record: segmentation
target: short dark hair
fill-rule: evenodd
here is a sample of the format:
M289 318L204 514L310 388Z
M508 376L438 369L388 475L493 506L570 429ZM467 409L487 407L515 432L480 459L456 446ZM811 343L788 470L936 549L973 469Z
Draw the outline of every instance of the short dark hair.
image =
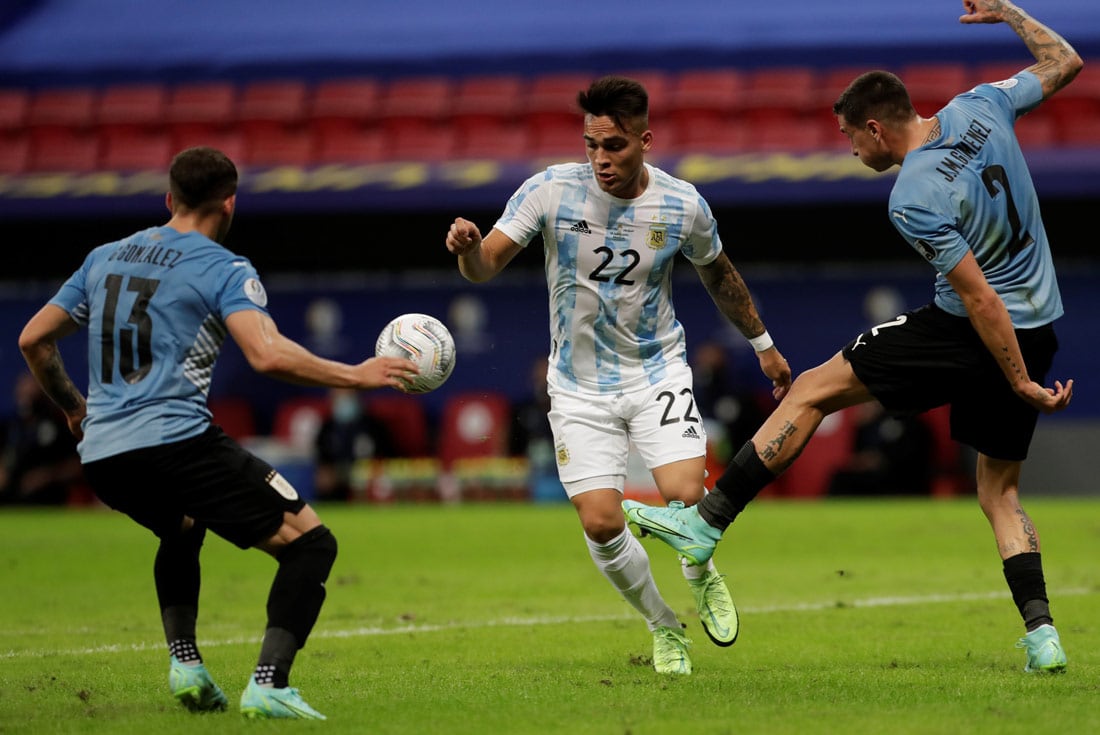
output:
M588 89L578 92L577 103L581 110L590 115L610 117L621 130L628 131L627 122L632 121L639 121L643 128L648 127L648 93L642 84L632 79L613 75L600 78L591 83Z
M853 80L835 102L833 106L834 114L842 116L848 124L857 127L863 126L869 119L878 119L893 123L900 123L911 119L916 113L907 90L899 77L887 71L876 70L864 73Z
M186 149L178 153L172 160L169 171L169 187L174 200L183 206L193 210L221 206L223 201L237 192L238 172L233 162L221 151L213 148L200 146Z

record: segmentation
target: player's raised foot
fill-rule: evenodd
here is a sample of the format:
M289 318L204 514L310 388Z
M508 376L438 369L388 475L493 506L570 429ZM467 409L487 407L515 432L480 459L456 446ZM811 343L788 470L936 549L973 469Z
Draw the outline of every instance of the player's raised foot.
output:
M170 658L169 686L174 697L189 710L197 712L214 711L224 711L228 704L227 698L211 677L203 664L189 665L180 662L174 654Z
M638 528L641 535L652 535L669 545L693 565L704 564L710 559L721 536L721 531L708 524L699 514L695 506L687 507L680 501L673 501L666 507L652 506L632 500L623 500L622 507L628 522Z
M277 688L260 686L253 676L241 697L240 708L242 715L251 719L305 719L326 720L325 716L314 709L300 697L297 689L291 687Z
M1065 671L1067 664L1067 657L1061 646L1059 636L1053 625L1045 624L1040 626L1017 641L1016 648L1026 648L1027 658L1024 672L1042 672L1061 673Z
M682 629L665 626L660 626L653 631L653 665L656 673L665 673L686 675L692 673L692 664L689 653L689 649L691 642L685 635Z
M732 645L736 641L739 630L739 620L737 611L723 576L711 568L698 579L688 579L704 631L715 644L723 647Z

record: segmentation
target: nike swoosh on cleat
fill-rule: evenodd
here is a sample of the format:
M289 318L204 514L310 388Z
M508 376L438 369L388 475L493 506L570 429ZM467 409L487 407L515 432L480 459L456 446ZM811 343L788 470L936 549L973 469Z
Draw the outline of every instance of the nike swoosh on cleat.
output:
M656 522L649 518L640 510L634 510L635 514L647 524L648 524L651 530L660 531L685 540L693 540L692 538L674 529L668 527L663 524Z

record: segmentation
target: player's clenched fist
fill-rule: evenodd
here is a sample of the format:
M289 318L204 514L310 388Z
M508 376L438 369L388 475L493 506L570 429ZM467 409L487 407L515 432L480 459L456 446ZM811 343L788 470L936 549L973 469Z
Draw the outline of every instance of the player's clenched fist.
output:
M474 223L459 217L454 222L450 227L446 240L446 246L451 253L461 256L469 253L476 249L482 242L482 235Z

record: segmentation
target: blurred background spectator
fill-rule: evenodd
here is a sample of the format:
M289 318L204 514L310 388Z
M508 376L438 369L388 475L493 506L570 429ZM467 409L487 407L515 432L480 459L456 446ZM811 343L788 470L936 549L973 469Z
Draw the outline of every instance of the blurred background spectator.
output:
M395 457L395 448L389 431L379 420L366 411L359 392L348 389L332 389L329 393L329 409L317 433L316 442L314 489L317 500L348 500L352 494L352 474L356 461L379 458Z
M65 502L83 486L83 478L75 440L69 430L64 417L46 396L30 373L22 373L17 377L14 388L15 412L3 422L0 444L2 448L0 467L0 504L57 504Z

